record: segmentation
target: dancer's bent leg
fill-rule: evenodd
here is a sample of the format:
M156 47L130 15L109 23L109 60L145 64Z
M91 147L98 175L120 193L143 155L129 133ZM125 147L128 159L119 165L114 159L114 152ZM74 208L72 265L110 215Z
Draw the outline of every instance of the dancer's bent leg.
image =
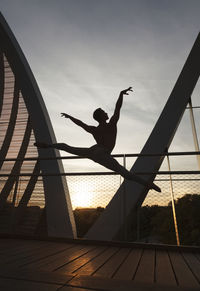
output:
M156 185L154 183L150 184L138 176L133 173L129 171L119 164L117 160L114 159L111 155L107 154L104 155L104 156L99 159L95 157L94 161L115 172L119 174L125 178L125 179L134 181L138 183L153 189L158 192L161 192L161 189Z
M62 143L49 144L45 143L37 143L37 141L34 145L39 148L54 148L56 149L65 151L72 154L80 156L87 157L89 153L89 148L82 148L69 146L68 144Z

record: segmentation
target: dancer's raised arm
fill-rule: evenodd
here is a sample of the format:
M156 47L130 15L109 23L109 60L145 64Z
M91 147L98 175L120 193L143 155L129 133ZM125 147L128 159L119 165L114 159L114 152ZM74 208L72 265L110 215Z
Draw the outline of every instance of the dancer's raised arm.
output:
M120 111L122 106L123 100L123 95L129 95L128 93L129 91L133 91L132 88L133 87L130 87L126 89L121 91L117 101L116 104L113 116L111 117L110 122L112 122L117 123L119 119L120 115Z
M90 133L92 133L92 132L94 128L94 126L90 126L86 124L80 120L71 116L70 115L65 113L61 113L61 117L63 117L68 118L72 121L77 125L81 127L86 131Z

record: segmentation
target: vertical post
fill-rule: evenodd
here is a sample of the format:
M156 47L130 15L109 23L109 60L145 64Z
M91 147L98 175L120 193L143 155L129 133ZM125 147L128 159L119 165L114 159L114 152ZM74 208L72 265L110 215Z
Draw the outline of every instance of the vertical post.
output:
M10 232L13 233L14 229L14 224L15 208L15 204L18 190L19 180L19 176L16 176L14 191L13 195L12 204L12 210L10 220Z
M194 143L195 149L196 151L200 151L199 146L197 134L195 123L194 115L193 111L191 97L189 101L190 118L192 129ZM198 155L196 156L199 169L200 169L200 156Z
M19 182L19 176L16 177L15 187L13 195L13 197L12 204L14 208L15 206L15 205L17 194Z
M120 230L121 221L123 221L124 216L123 212L124 214L124 209L123 202L124 204L124 199L123 195L120 199L119 212L118 210L119 216L119 228ZM124 232L122 228L120 231L120 239L123 240L124 238ZM122 177L123 176L119 175L119 180L120 186L120 188L123 182Z
M138 206L137 209L137 241L141 240L140 239L140 206Z
M174 199L174 195L173 186L171 174L169 174L170 183L171 193L172 208L174 223L176 237L177 245L180 246L180 243L179 234L177 221L176 214ZM169 172L171 172L171 170L169 157L167 154L167 158L168 168Z
M127 241L127 226L126 211L126 182L124 182L123 185L123 193L124 191L123 196L123 221L125 221L124 226L124 240ZM126 157L124 153L123 158L123 165L125 169L126 167Z

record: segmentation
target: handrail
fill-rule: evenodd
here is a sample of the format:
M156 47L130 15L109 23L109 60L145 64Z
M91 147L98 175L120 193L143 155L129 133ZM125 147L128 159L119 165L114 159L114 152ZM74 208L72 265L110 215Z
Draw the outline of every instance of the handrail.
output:
M111 156L117 158L128 157L145 157L164 156L173 156L192 155L200 155L200 151L191 151L187 152L169 152L161 153L143 154L139 153L131 154L114 154ZM43 158L37 157L29 157L22 159L12 158L0 159L0 161L8 162L13 161L21 160L25 161L29 161L36 160L34 161L43 160L50 160L73 159L87 159L86 157L76 156L61 156L57 157L41 157Z
M11 174L0 174L0 177L6 177L10 176L14 177L27 176L35 176L39 177L39 176L43 177L44 176L79 176L106 175L121 175L115 172L73 172L71 173L45 173L35 174L29 173ZM168 174L177 175L182 175L186 174L189 175L200 174L200 171L161 171L157 172L134 172L135 175L152 175L150 174L157 175L170 175Z

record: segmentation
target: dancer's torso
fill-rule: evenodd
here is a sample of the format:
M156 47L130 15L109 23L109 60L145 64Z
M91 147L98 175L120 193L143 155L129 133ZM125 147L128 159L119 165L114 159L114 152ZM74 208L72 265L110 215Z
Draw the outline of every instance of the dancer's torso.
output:
M110 153L112 151L114 147L116 142L117 128L116 124L112 123L105 123L107 124L100 125L97 127L96 127L92 133L92 134L98 145L102 146L109 150Z

